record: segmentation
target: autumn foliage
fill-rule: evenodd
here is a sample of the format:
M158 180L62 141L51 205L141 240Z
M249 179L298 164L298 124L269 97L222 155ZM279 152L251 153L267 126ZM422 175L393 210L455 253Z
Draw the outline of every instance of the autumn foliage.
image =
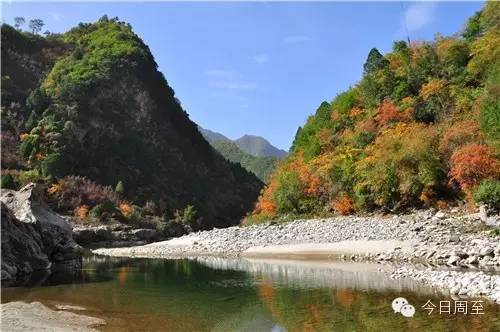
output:
M482 180L489 178L494 178L498 179L500 176L500 163L498 159L496 159L493 153L493 149L485 145L473 143L466 145L454 152L451 158L451 168L449 174L451 179L457 183L463 191L467 193L480 184Z
M336 199L332 202L332 206L335 212L336 212L342 215L346 215L350 214L354 212L354 207L352 199L347 196L343 196Z
M403 41L395 41L392 52L384 55L374 48L368 54L361 80L347 90L338 94L331 102L322 102L316 111L297 132L289 155L272 175L272 180L260 197L254 215L270 217L289 214L314 214L332 211L342 214L378 209L395 210L412 207L435 207L444 209L462 199L494 205L498 200L494 197L500 186L500 145L498 107L500 64L498 45L500 38L498 15L489 15L498 11L498 3L487 2L482 12L489 12L467 23L463 38L455 36L447 37L437 35L434 41L414 42L410 45Z

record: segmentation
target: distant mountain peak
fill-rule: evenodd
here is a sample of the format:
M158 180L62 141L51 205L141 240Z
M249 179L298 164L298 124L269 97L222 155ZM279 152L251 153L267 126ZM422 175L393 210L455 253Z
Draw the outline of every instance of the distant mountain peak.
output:
M243 151L255 156L264 157L275 157L281 159L287 156L288 153L285 151L277 148L264 138L260 136L246 134L236 140L235 141L236 145Z

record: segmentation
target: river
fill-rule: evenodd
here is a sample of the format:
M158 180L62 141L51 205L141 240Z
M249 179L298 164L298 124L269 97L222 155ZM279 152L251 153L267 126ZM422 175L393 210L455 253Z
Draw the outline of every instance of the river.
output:
M84 315L103 318L108 323L98 329L104 331L273 331L500 331L500 307L485 300L476 303L471 299L456 303L450 296L408 280L392 280L382 270L387 269L383 265L362 263L345 263L328 261L254 260L203 258L192 260L131 259L92 256L84 258L84 268L76 275L57 275L27 287L11 287L2 289L2 302L17 301L39 301L53 309L57 303L85 307ZM391 304L396 297L404 297L416 310L414 317L406 317L393 311ZM457 303L468 305L466 313L453 313ZM451 313L439 313L441 300L445 307L450 300ZM431 314L423 307L428 301L437 306ZM478 315L472 313L472 305L483 306Z

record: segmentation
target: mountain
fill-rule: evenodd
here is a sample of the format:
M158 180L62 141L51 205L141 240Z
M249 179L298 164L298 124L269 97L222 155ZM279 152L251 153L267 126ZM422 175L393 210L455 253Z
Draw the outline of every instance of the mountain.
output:
M221 134L198 126L199 131L208 142L226 159L234 163L238 163L250 172L256 175L262 182L267 182L269 175L275 168L280 158L270 155L256 155L246 152L237 145L237 141L233 141ZM271 146L266 150L270 151L274 149L281 152L261 137L245 135L244 137L251 137L256 138L260 141L265 141L259 145Z
M470 18L461 34L445 37L437 34L433 41L414 42L409 45L404 41L395 41L391 52L382 55L375 47L368 54L360 81L338 95L330 102L324 101L297 132L288 156L273 173L256 206L253 219L267 219L281 215L323 214L326 210L342 214L377 210L401 211L406 208L435 207L442 209L465 202L470 209L476 204L485 204L494 210L500 210L500 116L500 2L487 1L481 11Z
M230 139L225 136L224 135L217 132L212 131L208 129L203 128L200 126L198 126L198 128L200 132L206 140L210 143L217 141L230 141Z
M277 148L270 144L265 138L258 136L248 135L244 135L234 141L239 148L245 152L255 156L262 157L275 157L279 159L282 159L287 156L288 153L285 151Z
M277 165L278 159L274 157L257 157L244 152L233 142L229 140L216 140L211 143L216 150L229 161L240 164L242 167L251 172L264 182L266 182L270 174Z
M97 183L88 185L90 192L98 185L111 186L121 183L119 192L128 203L119 203L123 215L128 217L141 212L153 210L163 219L179 215L179 210L192 217L196 212L198 228L222 227L236 224L253 205L262 185L255 176L238 165L227 161L212 149L183 109L157 65L149 49L127 23L105 17L92 24L82 24L61 35L52 34L45 38L32 34L18 31L7 25L2 25L2 155L10 163L2 165L21 182L27 179L45 182L52 192L61 191L67 176L83 176ZM76 213L84 219L90 206L81 205ZM79 200L89 197L80 195Z

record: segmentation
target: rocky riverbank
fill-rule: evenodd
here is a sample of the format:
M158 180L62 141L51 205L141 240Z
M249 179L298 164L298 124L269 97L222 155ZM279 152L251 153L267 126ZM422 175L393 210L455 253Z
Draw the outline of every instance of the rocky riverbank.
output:
M51 210L43 201L43 188L33 183L17 191L1 189L1 256L2 260L1 269L1 278L4 286L13 283L22 284L24 279L35 273L48 274L57 270L76 271L81 267L81 260L82 248L73 240L71 226L66 220Z
M143 257L204 256L237 257L241 255L247 255L258 248L284 245L327 244L352 241L335 253L344 251L350 255L344 254L343 259L360 260L393 261L411 261L463 267L500 266L500 236L494 228L485 226L477 215L466 215L455 213L421 211L413 214L396 216L374 217L342 217L323 219L301 220L280 224L264 224L245 227L233 227L193 233L171 240L127 248L99 249L94 253L114 256ZM377 250L364 250L355 246L377 241L390 241L394 241L395 245L389 247L383 246ZM320 251L328 254L328 249Z
M26 303L24 302L10 302L1 304L1 328L5 331L15 332L36 331L80 331L91 332L98 331L95 327L105 325L105 320L98 318L75 313L65 310L81 310L85 308L69 306L60 306L56 308L59 310L53 310L39 302Z
M126 248L96 249L93 253L114 256L161 258L214 256L221 257L246 257L277 256L292 258L307 258L321 256L321 258L338 258L342 260L408 263L423 263L434 267L445 266L452 269L496 269L500 264L500 236L497 229L485 225L478 215L426 210L405 215L360 217L350 216L324 219L302 220L279 224L273 223L241 227L234 227L194 233L179 238L147 245ZM468 295L482 295L498 301L499 277L478 273L478 288L456 288L464 273L456 271L446 277L442 277L446 271L423 270L427 273L420 273L418 269L407 269L394 271L394 278L408 277L423 281L433 286L443 288ZM441 277L445 280L456 280L455 284L441 281Z

